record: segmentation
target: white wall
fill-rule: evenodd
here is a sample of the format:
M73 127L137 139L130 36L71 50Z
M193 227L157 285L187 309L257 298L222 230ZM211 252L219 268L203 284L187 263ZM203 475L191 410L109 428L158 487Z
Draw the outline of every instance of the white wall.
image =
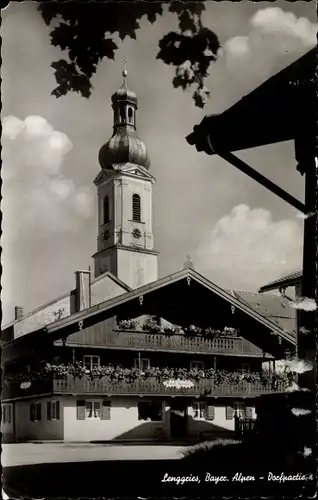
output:
M32 331L40 328L59 319L66 317L70 315L70 294L68 294L54 301L53 301L46 305L41 306L38 310L32 312L20 321L14 324L14 338L24 335ZM53 313L58 313L59 310L61 310L60 317L57 316Z
M91 305L93 306L100 303L120 295L127 292L127 291L107 275L102 275L91 283Z
M91 419L77 420L77 399L98 400L102 402L102 398L78 397L70 397L65 398L64 407L64 441L104 441L118 439L149 439L156 434L157 429L163 429L165 424L165 419L161 422L147 422L138 420L137 398L124 397L113 397L111 400L111 416L110 420Z
M118 252L118 277L133 289L135 289L146 284L156 281L158 278L158 262L157 255L155 255L138 252L129 251L120 249Z
M31 399L23 401L18 401L15 403L16 407L16 412L15 416L16 420L16 441L45 440L63 440L63 398L57 397L55 398L43 398ZM49 421L47 419L47 401L53 400L60 400L60 416L59 420ZM42 405L42 419L38 422L30 422L30 405L33 403L41 403Z
M234 417L231 419L226 419L226 405L220 404L215 406L215 418L212 420L196 420L190 417L194 417L194 412L192 406L188 406L188 417L187 428L189 436L193 436L197 435L201 432L208 431L206 432L213 431L216 435L219 431L221 433L225 433L229 431L234 432L235 428L235 421ZM255 408L253 406L253 413L252 418L256 418ZM252 404L248 404L246 406L252 406ZM229 400L229 406L231 403Z

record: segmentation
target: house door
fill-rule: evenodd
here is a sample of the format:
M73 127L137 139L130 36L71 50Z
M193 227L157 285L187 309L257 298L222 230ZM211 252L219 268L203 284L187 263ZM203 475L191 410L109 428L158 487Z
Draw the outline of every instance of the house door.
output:
M172 438L181 438L186 436L187 432L187 403L184 401L179 401L176 399L171 402L170 413L170 433Z

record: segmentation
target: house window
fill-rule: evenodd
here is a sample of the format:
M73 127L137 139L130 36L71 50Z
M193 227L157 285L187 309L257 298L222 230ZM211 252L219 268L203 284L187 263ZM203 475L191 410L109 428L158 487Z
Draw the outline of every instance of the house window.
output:
M144 371L150 368L150 359L146 358L135 358L134 361L134 367L137 369L141 368L139 369L143 371Z
M30 421L32 422L36 422L41 421L42 413L42 407L41 403L32 403L30 406Z
M159 402L144 402L144 401L138 403L138 420L153 421L161 421L162 419L162 404L159 400Z
M47 420L50 421L59 420L60 416L60 405L59 401L48 401L47 404Z
M92 369L97 368L100 366L100 358L99 356L85 355L84 358L84 365L86 370L91 371Z
M243 403L234 403L234 415L237 417L244 419L245 417L245 404Z
M190 366L191 369L204 370L204 362L202 361L191 361Z
M133 221L138 222L142 221L141 220L141 199L139 195L137 194L133 194L132 199L132 209Z
M242 363L241 365L241 369L242 373L250 373L250 365L247 363Z
M193 403L193 418L197 420L204 420L206 417L206 403L202 402L197 402Z
M90 418L99 419L101 418L101 405L100 401L86 401L85 414L86 418Z
M1 417L2 423L9 423L9 425L12 421L12 405L10 404L6 404L2 405L2 413Z
M103 224L107 224L110 220L109 200L109 199L108 195L107 197L106 195L103 201Z

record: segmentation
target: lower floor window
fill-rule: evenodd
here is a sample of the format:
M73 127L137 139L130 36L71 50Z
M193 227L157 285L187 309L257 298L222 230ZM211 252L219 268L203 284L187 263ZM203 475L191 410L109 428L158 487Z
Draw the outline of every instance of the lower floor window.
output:
M234 403L234 412L235 416L243 419L244 417L245 419L245 404L243 403Z
M32 403L30 407L30 421L33 422L41 421L42 417L42 407L41 403Z
M99 418L100 420L101 414L101 406L100 401L86 401L86 418Z
M201 402L197 402L193 404L193 418L198 420L202 420L206 418L206 403Z
M60 405L59 401L48 401L47 404L47 420L53 421L55 420L59 420L60 409Z
M10 404L3 404L2 407L2 419L1 417L2 423L11 423L12 419L12 405Z
M161 421L162 419L162 406L161 402L139 402L138 405L138 419L140 420Z

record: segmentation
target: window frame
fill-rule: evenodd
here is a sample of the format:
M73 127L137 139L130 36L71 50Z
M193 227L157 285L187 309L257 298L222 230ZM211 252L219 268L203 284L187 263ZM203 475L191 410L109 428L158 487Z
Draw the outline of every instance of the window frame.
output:
M4 403L3 405L2 403L1 414L1 420L3 424L11 424L12 422L12 404L10 403Z
M85 400L85 419L96 420L101 420L102 404L101 400L97 399L91 400L93 399L87 399L89 400ZM100 415L96 415L96 410L95 406L99 405L97 406L99 406L98 410ZM91 405L91 410L88 409L88 405ZM87 412L91 411L91 417Z
M140 368L142 371L150 368L151 366L150 362L150 358L140 358L140 362L141 362ZM138 358L134 358L134 367L135 369L139 369L139 358L137 357ZM145 369L143 366L143 362L144 362L147 361L147 365L148 365Z
M100 356L98 355L84 355L83 358L83 365L87 372L88 372L95 368L99 368L100 366ZM90 358L90 368L88 368L86 367L85 358ZM93 364L93 358L97 358L98 359L98 363L97 366L94 367Z
M42 420L42 403L40 402L36 403L31 403L29 408L30 412L30 422L36 423L37 422L41 422Z
M60 419L58 418L57 417L57 405L60 405L60 401L58 400L51 400L53 401L48 401L50 404L50 416L49 421L57 421ZM60 408L59 409L60 411Z
M207 412L207 403L203 401L197 401L192 403L193 417L194 420L206 420ZM196 410L197 412L198 412L198 416L195 415ZM198 408L196 409L196 405ZM203 412L203 417L202 415Z
M249 373L251 372L251 368L250 363L244 362L242 363L241 364L241 372L244 373Z
M108 224L110 221L110 202L108 194L103 197L103 216L102 221L103 219L103 223L102 225ZM104 209L107 208L107 210ZM107 214L107 219L106 217Z
M205 366L205 365L204 361L198 360L192 360L194 361L190 361L190 369L204 370ZM193 365L198 365L196 364L201 364L202 366L203 367L199 368L196 366Z
M141 221L141 197L138 193L134 193L132 196L132 221L138 223L142 222ZM137 208L135 205L136 201L137 203Z
M245 419L246 417L246 404L242 402L234 402L233 404L234 416L238 417L241 419Z

